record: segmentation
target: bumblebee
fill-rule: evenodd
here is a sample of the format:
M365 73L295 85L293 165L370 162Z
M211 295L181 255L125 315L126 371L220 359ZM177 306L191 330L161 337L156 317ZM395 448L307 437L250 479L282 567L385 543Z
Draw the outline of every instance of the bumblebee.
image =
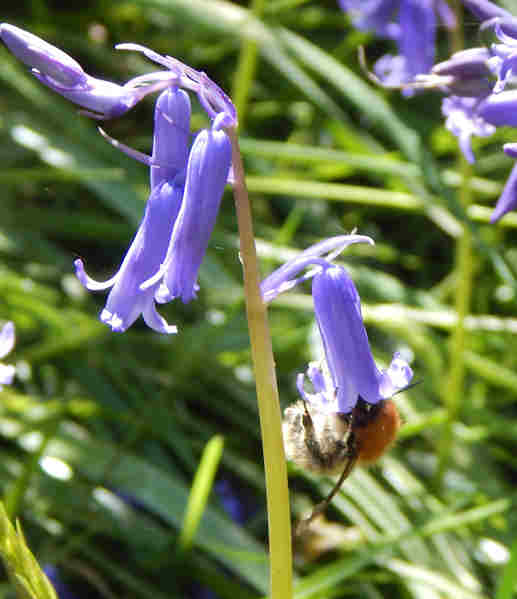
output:
M311 515L305 520L301 521L297 528L297 534L301 534L317 515L324 511L356 464L371 464L381 457L395 440L400 426L400 417L394 402L390 399L385 399L371 405L360 397L350 414L342 414L325 410L313 403L300 400L284 410L283 433L286 456L298 465L314 473L330 475L342 472L337 482L325 500L315 506Z

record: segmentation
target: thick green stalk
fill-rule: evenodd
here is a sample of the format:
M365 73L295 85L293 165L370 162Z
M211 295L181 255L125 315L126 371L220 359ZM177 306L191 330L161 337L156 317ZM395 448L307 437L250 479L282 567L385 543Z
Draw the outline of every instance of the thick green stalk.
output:
M245 120L249 95L254 78L256 69L258 50L257 43L250 38L244 38L241 44L241 48L233 85L232 96L239 118L239 124L242 127ZM252 0L249 12L255 17L260 18L264 11L266 0Z
M235 182L233 187L237 214L240 242L240 254L243 267L245 297L260 420L266 480L271 581L271 599L290 599L292 595L292 566L291 531L286 460L283 445L281 422L281 416L273 355L266 308L260 293L260 278L253 231L251 210L246 187L243 166L236 131L228 130L232 143L232 160Z
M473 263L474 259L471 231L465 226L461 235L457 240L455 263L455 270L457 282L455 300L455 310L457 314L457 322L450 340L449 355L450 368L443 391L443 401L448 413L438 453L438 466L436 472L436 485L439 489L443 483L443 477L450 459L453 442L453 428L455 421L458 417L464 395L464 387L466 367L465 358L467 332L465 326L465 319L470 311L473 281ZM470 185L470 181L472 174L471 168L458 148L459 164L462 180L460 191L460 200L466 210L472 202L472 193ZM458 25L453 37L453 51L460 51L463 46L461 23L462 8L460 3L455 0L453 4L457 17Z

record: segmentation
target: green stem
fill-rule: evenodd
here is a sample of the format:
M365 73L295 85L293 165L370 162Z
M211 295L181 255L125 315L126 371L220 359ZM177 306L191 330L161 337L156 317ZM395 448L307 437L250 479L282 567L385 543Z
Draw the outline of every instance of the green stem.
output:
M271 599L290 599L292 595L292 569L291 530L286 461L283 445L280 407L276 380L275 367L266 309L260 293L260 278L253 231L251 212L245 181L244 172L236 131L232 129L228 131L232 144L232 160L235 182L233 188L237 214L240 240L240 254L243 266L246 307L259 411L265 469L268 515L271 582Z
M245 120L247 105L252 83L256 72L258 49L256 41L246 37L242 42L240 54L233 85L232 96L239 119L239 123L242 129ZM252 0L249 12L255 17L260 18L264 11L266 0Z
M457 322L451 337L449 350L450 362L450 368L444 388L443 401L448 413L438 453L438 465L436 473L436 485L439 489L443 484L443 478L449 462L453 443L453 425L459 414L464 394L464 385L466 368L465 357L467 332L465 326L465 319L469 313L472 295L473 275L473 252L472 235L468 228L464 227L462 235L457 239L455 265L457 284L455 300L455 310L457 314ZM460 168L462 183L460 190L460 201L466 210L472 202L472 192L470 186L470 181L472 174L471 168L458 148ZM460 1L454 0L453 5L457 18L458 24L453 37L453 51L459 51L463 46L461 23L462 9Z

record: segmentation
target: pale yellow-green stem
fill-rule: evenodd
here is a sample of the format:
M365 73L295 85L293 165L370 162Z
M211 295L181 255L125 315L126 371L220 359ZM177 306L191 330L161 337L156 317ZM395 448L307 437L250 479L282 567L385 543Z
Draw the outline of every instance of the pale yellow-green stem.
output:
M257 62L258 50L257 43L253 40L249 38L244 38L241 44L241 48L237 68L235 74L232 95L233 100L239 119L239 123L242 127L247 115L247 110L248 100L255 74ZM265 7L266 0L252 0L249 11L254 17L261 18Z
M453 442L453 426L459 415L465 391L464 387L466 367L464 355L467 348L466 339L465 319L470 311L473 281L473 253L472 236L468 228L464 227L461 235L457 240L456 246L455 267L456 281L455 310L457 314L457 322L451 336L449 349L450 367L443 390L443 401L447 411L447 417L439 447L437 468L435 482L438 488L442 485L444 476L451 454ZM460 200L466 210L472 202L472 191L470 185L470 179L472 175L471 168L458 148L459 164L462 180L460 191ZM454 0L453 5L457 18L457 26L453 36L453 52L461 50L463 45L462 29L461 25L462 7L460 2Z
M274 361L266 308L260 293L260 278L253 231L251 209L246 188L244 172L236 131L232 129L228 131L232 144L232 160L235 182L233 186L240 240L240 254L243 267L246 307L259 411L267 492L268 526L270 561L271 599L290 599L292 595L292 565L291 530L286 461L283 445L280 409Z

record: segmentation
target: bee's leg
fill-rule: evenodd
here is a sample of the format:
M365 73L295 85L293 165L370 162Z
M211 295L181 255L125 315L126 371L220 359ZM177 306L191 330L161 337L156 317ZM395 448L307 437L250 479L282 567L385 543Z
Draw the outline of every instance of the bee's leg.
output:
M314 428L312 417L307 407L307 404L304 400L304 413L302 417L302 422L305 432L305 437L304 442L309 451L314 457L316 459L321 462L323 461L323 457L321 456L321 452L318 441L315 437Z
M341 487L343 483L352 471L357 461L358 455L358 451L353 440L352 439L351 446L350 455L338 480L326 498L314 507L309 517L302 520L297 524L295 531L295 536L300 536L305 533L312 522L317 516L325 511L330 503Z

